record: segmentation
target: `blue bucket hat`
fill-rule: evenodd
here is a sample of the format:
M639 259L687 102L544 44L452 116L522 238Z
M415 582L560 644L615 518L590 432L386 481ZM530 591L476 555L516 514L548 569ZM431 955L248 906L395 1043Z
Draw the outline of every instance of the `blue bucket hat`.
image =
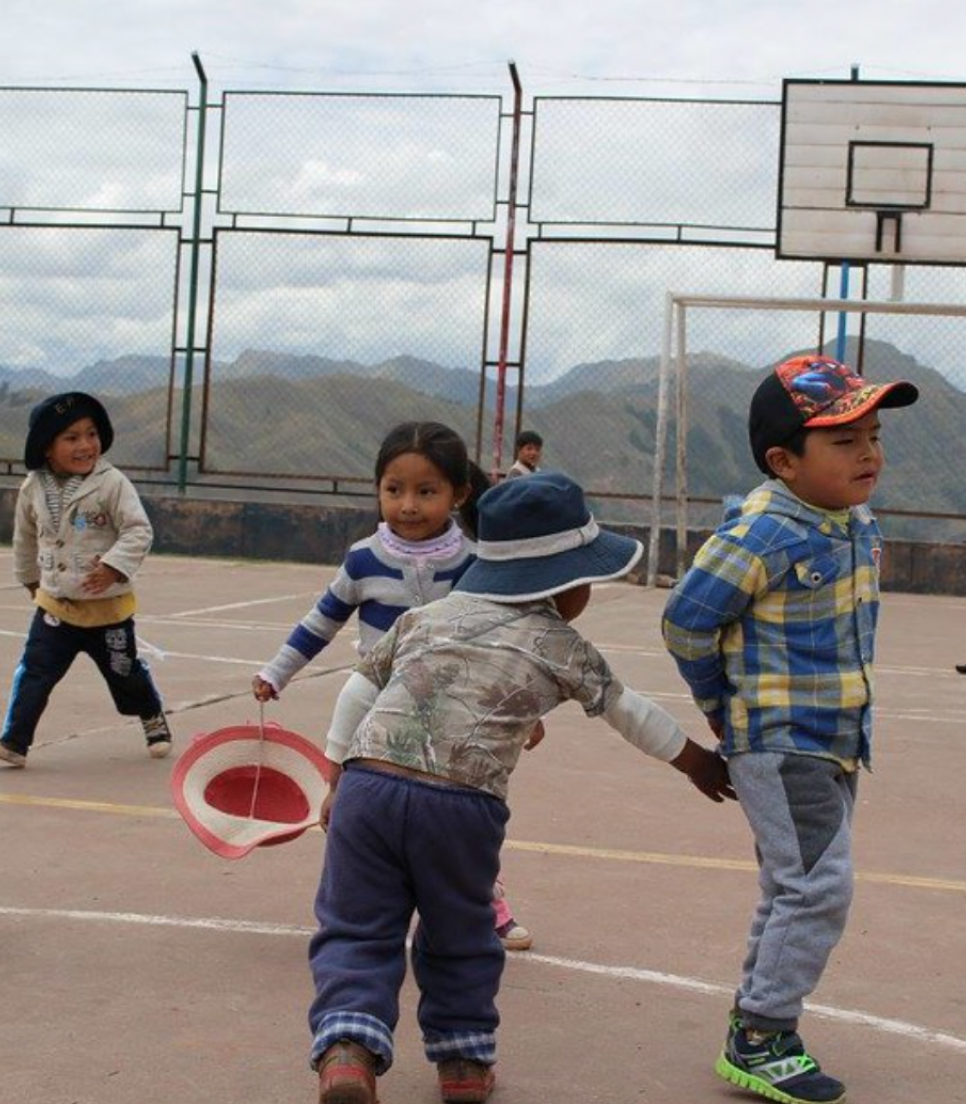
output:
M94 397L86 393L76 391L56 394L37 404L30 412L28 432L25 443L24 464L29 471L44 468L47 451L58 434L80 419L91 416L97 428L101 444L101 454L106 453L112 445L114 435L110 419L103 405Z
M454 588L496 602L515 603L549 597L578 585L617 578L628 573L644 552L639 541L601 529L586 506L581 488L562 472L542 471L518 480L507 480L488 490L478 501L478 526L477 559L467 570Z

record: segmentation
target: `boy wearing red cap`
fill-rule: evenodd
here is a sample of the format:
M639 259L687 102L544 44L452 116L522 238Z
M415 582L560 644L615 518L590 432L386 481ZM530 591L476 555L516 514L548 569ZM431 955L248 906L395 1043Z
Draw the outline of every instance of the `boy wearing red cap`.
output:
M153 531L133 484L102 456L113 443L113 429L106 410L96 398L82 392L67 392L50 397L31 410L24 460L29 473L18 493L13 544L15 576L27 589L37 607L15 675L0 743L0 762L15 768L24 768L36 728L51 693L81 651L90 655L105 679L119 713L140 717L151 758L162 758L170 752L171 736L160 698L145 664L138 658L134 625L135 600L131 580L151 546Z
M844 365L819 356L799 356L781 365L759 385L750 404L749 439L757 466L769 477L700 549L690 570L674 589L664 613L664 638L700 709L719 738L733 784L755 839L761 891L724 1048L714 1068L724 1079L767 1098L791 1104L837 1104L845 1098L844 1084L822 1071L796 1033L805 997L815 988L844 929L852 893L851 823L859 764L869 765L872 703L871 670L878 606L878 571L883 540L867 504L884 464L878 409L911 405L919 394L910 382L871 384Z

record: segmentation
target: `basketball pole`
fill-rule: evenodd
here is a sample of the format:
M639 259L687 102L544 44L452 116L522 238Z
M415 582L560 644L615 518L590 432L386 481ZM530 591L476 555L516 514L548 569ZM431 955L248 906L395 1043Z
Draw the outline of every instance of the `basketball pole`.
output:
M845 359L847 342L847 320L848 316L846 311L840 311L838 318L838 327L836 343L836 354L835 359L842 363ZM840 300L847 300L849 296L850 266L848 261L842 261L840 269Z
M845 361L847 346L847 313L843 310L839 315L835 359L841 362ZM839 298L846 301L849 297L850 266L848 261L842 260L840 268L840 287ZM858 63L851 66L850 78L853 83L860 80Z

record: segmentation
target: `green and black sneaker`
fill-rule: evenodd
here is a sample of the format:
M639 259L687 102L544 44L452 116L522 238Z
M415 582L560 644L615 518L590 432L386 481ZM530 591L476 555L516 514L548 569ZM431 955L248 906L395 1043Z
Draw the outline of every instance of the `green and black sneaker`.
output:
M841 1082L822 1072L820 1066L807 1052L799 1035L793 1031L784 1031L762 1035L756 1032L752 1038L736 1016L731 1016L727 1040L715 1066L715 1072L729 1082L780 1104L844 1104L845 1088Z

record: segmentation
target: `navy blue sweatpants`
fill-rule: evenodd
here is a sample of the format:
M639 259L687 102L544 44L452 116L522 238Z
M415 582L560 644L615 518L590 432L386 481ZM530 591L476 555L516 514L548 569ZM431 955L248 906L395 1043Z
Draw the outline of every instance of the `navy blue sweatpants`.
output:
M35 730L53 689L66 674L78 654L85 653L91 657L107 683L116 707L121 714L149 718L162 711L162 702L145 664L138 658L133 617L114 625L86 628L66 624L39 608L33 618L22 657L15 673L1 740L9 748L25 756L33 742Z
M319 930L310 943L310 962L317 992L308 1017L313 1035L312 1065L339 1039L354 1039L377 1055L379 1074L391 1066L399 993L406 972L406 938L414 911L420 916L412 947L413 973L420 991L418 1015L427 1057L434 1063L459 1056L491 1064L495 1059L495 1034L499 1019L495 1003L504 963L504 952L493 925L492 896L509 810L503 801L479 790L435 784L349 764L339 783L327 835L324 868L315 906Z

